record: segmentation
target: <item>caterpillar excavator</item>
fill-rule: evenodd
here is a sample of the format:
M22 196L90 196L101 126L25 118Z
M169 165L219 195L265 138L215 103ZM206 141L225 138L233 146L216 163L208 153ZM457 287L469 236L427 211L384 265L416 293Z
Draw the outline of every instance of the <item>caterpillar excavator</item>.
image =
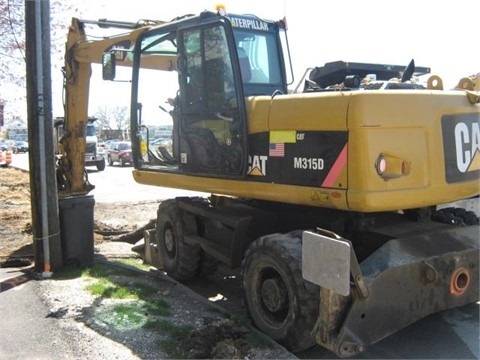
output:
M352 357L369 346L429 314L479 301L479 227L477 214L462 208L444 206L460 200L478 198L480 167L480 94L476 77L463 78L455 89L445 90L440 76L431 75L425 83L415 80L431 71L426 67L371 64L337 61L309 69L295 91L289 91L287 79L291 69L285 21L268 21L252 15L234 15L219 9L162 21L143 20L136 23L72 19L65 51L65 120L64 159L59 170L66 182L59 192L84 195L92 187L85 178L85 122L88 117L88 99L92 63L101 64L103 80L113 80L119 66L131 68L131 130L134 165L133 176L137 183L205 192L209 197L177 197L159 203L156 227L147 246L168 275L181 281L211 273L220 262L234 268L241 267L243 294L246 307L256 327L295 353L318 344L341 357ZM170 102L171 123L166 126L159 121L165 101L158 94L163 87L177 91ZM122 28L123 34L91 39L86 34L87 27ZM174 71L178 80L174 85L162 79L162 75Z

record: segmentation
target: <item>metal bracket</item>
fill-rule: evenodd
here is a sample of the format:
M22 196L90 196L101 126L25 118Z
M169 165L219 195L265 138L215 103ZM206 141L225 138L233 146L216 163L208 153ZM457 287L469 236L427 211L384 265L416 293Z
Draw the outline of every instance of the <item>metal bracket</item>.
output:
M302 237L302 269L304 278L324 288L332 290L341 295L348 296L350 293L351 275L358 290L360 297L364 298L368 297L369 293L351 242L332 232L321 228L317 228L317 233L304 231Z
M350 241L341 237L333 232L324 229L316 228L318 233L328 237L348 243L350 248L350 272L352 276L354 282L356 286L359 291L359 295L363 298L367 298L369 295L368 289L364 281L363 275L352 245Z

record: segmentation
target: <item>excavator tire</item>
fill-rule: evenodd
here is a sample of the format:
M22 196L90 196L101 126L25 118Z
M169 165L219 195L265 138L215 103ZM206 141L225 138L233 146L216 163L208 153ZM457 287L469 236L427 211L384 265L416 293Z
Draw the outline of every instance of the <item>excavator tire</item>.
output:
M103 160L97 162L96 166L98 171L104 171L105 169L105 159L101 159Z
M469 211L463 208L448 207L436 211L432 216L432 220L442 223L444 223L456 226L462 226L479 225L479 219L473 211Z
M163 267L165 272L171 277L179 281L184 281L194 277L197 273L199 267L200 257L200 248L185 243L184 238L185 231L193 230L189 225L189 219L187 215L181 211L175 199L164 200L160 205L157 213L156 232L156 239L158 248L163 261Z
M242 282L245 306L254 324L262 331L291 351L296 352L303 351L315 345L315 340L311 332L318 317L319 307L319 287L302 279L302 247L298 232L285 234L272 234L261 237L253 242L248 249L242 264Z

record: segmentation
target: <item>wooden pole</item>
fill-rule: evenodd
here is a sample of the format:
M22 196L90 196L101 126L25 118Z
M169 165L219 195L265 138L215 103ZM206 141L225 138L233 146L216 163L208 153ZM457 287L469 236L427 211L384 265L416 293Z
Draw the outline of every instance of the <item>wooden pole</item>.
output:
M32 221L35 261L35 270L48 274L63 267L62 247L59 227L58 204L55 170L55 161L53 141L53 131L50 49L50 0L25 0L27 100L29 155Z

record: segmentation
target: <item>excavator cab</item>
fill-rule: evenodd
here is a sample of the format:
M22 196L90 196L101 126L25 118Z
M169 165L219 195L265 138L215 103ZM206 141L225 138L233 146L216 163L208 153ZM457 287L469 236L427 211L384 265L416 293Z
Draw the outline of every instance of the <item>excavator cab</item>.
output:
M200 174L204 176L244 178L247 170L247 117L245 107L245 97L256 95L269 95L287 92L285 70L279 37L279 23L263 21L253 16L227 16L205 12L200 15L150 29L140 36L133 51L132 101L131 123L132 133L137 135L132 141L135 169L160 172ZM173 92L169 123L156 121L162 110L165 100L158 97L162 89ZM169 131L169 136L159 135ZM172 75L165 81L168 72Z

